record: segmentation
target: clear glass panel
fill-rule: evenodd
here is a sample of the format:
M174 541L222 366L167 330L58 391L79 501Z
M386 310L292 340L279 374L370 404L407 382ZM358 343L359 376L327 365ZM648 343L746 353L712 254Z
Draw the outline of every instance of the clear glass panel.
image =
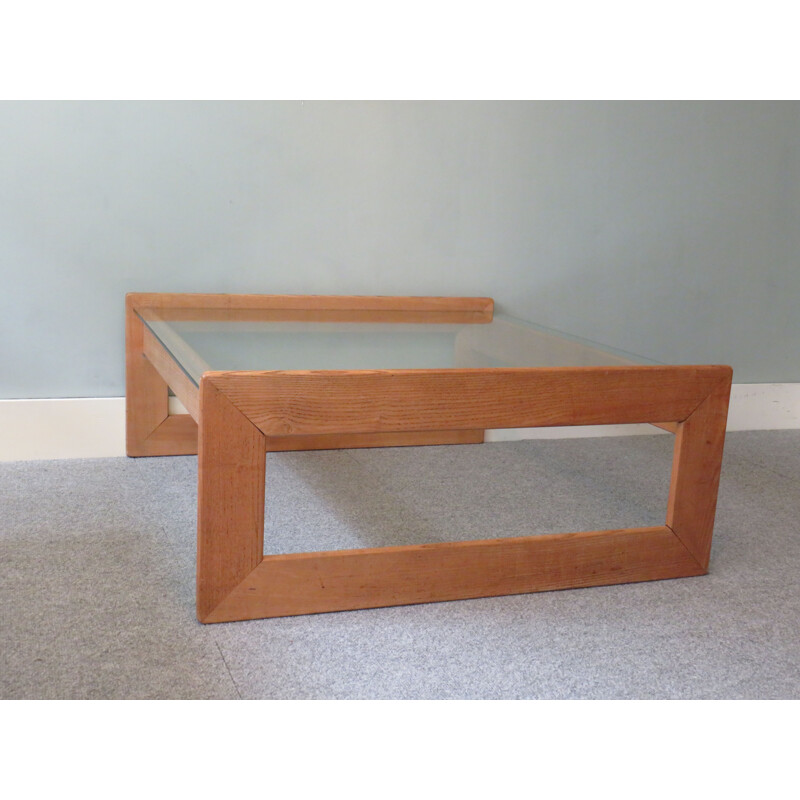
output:
M188 320L166 320L156 310L148 309L140 313L144 322L197 386L204 371L215 370L332 370L568 366L600 366L657 363L642 357L614 350L586 340L498 314L487 324L450 324L396 323ZM202 310L198 310L193 316L202 316Z

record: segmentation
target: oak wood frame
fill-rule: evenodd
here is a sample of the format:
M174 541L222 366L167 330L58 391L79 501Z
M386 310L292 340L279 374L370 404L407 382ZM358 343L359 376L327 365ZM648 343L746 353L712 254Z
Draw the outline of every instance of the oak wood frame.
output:
M167 351L143 323L138 312L155 311L166 320L308 321L319 322L422 322L432 324L488 323L494 314L492 298L323 296L149 293L128 293L126 299L126 451L129 456L196 455L198 450L199 392ZM485 437L482 429L460 431L360 434L348 435L328 434L299 437L269 438L265 444L272 451L362 447L481 443ZM169 414L168 397L170 388L186 407L188 414Z
M383 313L392 321L455 321L454 314L476 323L491 320L492 302L483 298L320 298L218 295L128 295L128 437L130 455L158 455L199 451L197 583L197 617L208 623L702 575L708 568L732 373L728 366L635 366L554 368L204 373L197 391L154 337L132 318L137 308L154 306L188 319L198 305L217 309L228 320L242 310L252 319L278 312L281 319L380 319ZM263 524L266 451L481 440L484 428L655 422L676 434L673 467L665 525L656 527L341 551L263 556ZM167 385L181 397L200 424L167 415Z

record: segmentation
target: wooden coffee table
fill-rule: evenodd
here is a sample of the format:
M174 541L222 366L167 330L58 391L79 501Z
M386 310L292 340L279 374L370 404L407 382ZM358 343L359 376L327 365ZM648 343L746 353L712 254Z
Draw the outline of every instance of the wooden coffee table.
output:
M198 454L197 617L207 623L448 600L701 575L708 567L732 374L730 366L640 364L635 358L495 314L489 298L148 294L126 296L127 450L130 456ZM662 526L471 541L264 556L265 454L274 451L482 442L485 429L651 422L676 434L667 516ZM190 413L169 415L168 390L172 390Z

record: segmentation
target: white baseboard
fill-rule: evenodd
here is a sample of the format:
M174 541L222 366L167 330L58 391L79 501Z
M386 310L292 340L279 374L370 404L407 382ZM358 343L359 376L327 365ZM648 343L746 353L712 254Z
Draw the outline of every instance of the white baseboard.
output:
M69 398L61 399L0 400L0 461L112 457L125 455L125 398Z
M727 423L727 431L800 429L800 383L767 384L733 384ZM487 431L486 441L507 441L523 439L581 438L606 436L667 434L667 432L648 424L641 425L624 425L560 427L529 429L511 429Z
M0 400L0 461L48 460L54 459L118 457L125 456L125 398L68 398L64 399L34 399ZM728 431L790 429L800 429L800 383L786 384L734 384L732 391L728 422ZM493 430L486 432L486 441L507 441L523 439L577 438L605 436L667 434L649 425L591 426ZM184 409L176 398L170 398L171 413L183 413Z

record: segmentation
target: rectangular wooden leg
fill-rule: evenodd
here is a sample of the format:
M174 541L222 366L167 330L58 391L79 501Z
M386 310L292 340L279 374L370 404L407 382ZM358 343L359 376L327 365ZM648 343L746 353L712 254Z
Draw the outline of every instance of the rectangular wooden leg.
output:
M201 416L198 467L197 611L198 620L205 621L219 603L261 562L263 555L265 448L264 436L227 398L204 380L201 385Z
M153 366L145 357L143 352L144 328L142 321L136 314L128 297L126 301L126 442L128 456L150 455L146 443L149 436L158 428L168 415L168 388Z
M126 451L128 456L137 457L144 456L189 455L197 453L197 425L188 414L168 415L168 385L144 354L145 331L143 322L135 312L131 296L126 299Z
M676 435L671 483L666 524L684 544L704 570L708 568L720 476L732 375L730 372L699 405L687 419L679 424Z

